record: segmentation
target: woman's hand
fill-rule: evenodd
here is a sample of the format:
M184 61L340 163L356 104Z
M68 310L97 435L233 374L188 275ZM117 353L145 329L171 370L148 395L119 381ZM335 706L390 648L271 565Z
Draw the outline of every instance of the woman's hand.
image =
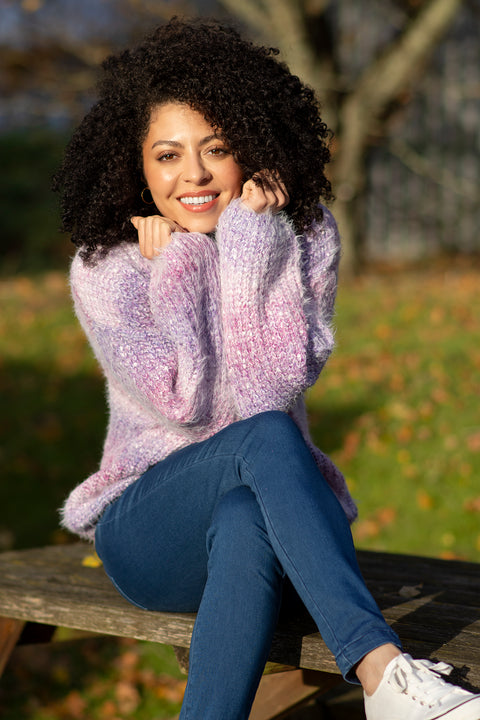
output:
M138 233L140 250L143 256L149 259L153 259L156 256L160 255L162 250L171 242L171 232L185 232L185 230L170 219L157 215L144 217L138 216L131 217L131 221Z
M288 205L290 199L287 191L282 181L276 174L266 171L261 171L255 175L243 185L241 197L242 204L246 207L258 213L263 213L270 210L274 213L279 212Z

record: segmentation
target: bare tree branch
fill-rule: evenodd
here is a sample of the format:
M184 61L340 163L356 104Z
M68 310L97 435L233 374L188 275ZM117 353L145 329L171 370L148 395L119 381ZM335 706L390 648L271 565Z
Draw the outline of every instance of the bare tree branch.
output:
M391 46L388 51L369 67L357 86L355 95L365 97L369 113L376 114L395 98L400 91L410 84L415 77L415 72L429 55L449 27L462 4L463 0L431 0L411 23L398 41Z
M351 202L362 190L365 175L363 159L370 136L376 132L380 116L396 98L398 94L416 80L419 70L450 26L455 16L462 4L462 0L430 0L386 53L368 67L353 91L347 97L341 108L339 121L341 129L337 152L334 158L333 171L334 189L338 197L333 208L344 240L344 266L352 267L354 260L355 235L354 222L350 206Z
M438 185L446 188L451 192L474 202L478 204L480 197L480 188L478 184L471 180L465 177L457 176L447 168L439 165L417 152L399 137L391 140L388 146L389 151L403 163L408 168L417 175L428 179Z
M332 67L328 62L320 62L307 36L305 8L296 0L244 0L240 3L236 0L221 0L222 4L230 11L249 24L256 33L261 35L264 41L279 47L282 57L289 66L292 72L302 78L303 82L312 87L320 98L325 99L336 85L334 81ZM328 5L330 0L307 0L306 3L309 7L309 12L319 15ZM324 108L325 121L332 127L336 124L328 101Z
M431 0L426 7L409 26L405 32L390 49L367 69L354 90L345 101L342 111L342 151L337 161L336 174L340 183L348 182L349 186L357 186L359 180L357 176L360 169L357 156L362 153L366 143L366 137L372 133L378 117L397 96L400 91L404 89L415 80L419 66L424 62L448 28L461 5L463 0ZM350 194L346 189L339 193Z
M387 48L386 52L369 65L354 88L346 94L337 114L333 107L332 94L339 85L339 78L335 77L332 62L321 61L309 40L307 29L307 12L322 13L329 4L328 0L241 0L220 0L226 8L239 16L265 38L279 46L292 71L313 87L326 103L326 122L334 129L339 128L332 168L332 178L337 199L334 208L344 240L344 265L353 264L355 231L352 213L352 201L360 194L364 180L364 154L370 137L378 131L377 125L381 116L404 89L414 82L420 69L451 24L463 0L428 0L415 17L408 21L402 34Z
M306 15L321 15L326 9L330 4L330 0L303 0L304 10Z
M238 17L244 22L263 36L268 37L269 15L263 6L260 0L234 0L220 0L223 6L234 15Z

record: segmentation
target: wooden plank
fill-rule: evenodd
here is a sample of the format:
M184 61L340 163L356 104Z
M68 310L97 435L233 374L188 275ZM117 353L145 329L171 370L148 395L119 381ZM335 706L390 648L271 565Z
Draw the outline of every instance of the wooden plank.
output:
M129 604L117 593L101 568L84 567L82 560L91 553L91 545L77 544L26 551L14 551L0 554L0 615L101 633L155 641L188 648L195 618L193 614L145 612ZM409 652L418 657L434 657L461 667L466 680L476 687L480 686L480 565L472 563L359 551L359 561L367 583L378 602L387 620L399 634ZM270 661L278 664L337 673L338 669L331 654L325 646L311 619L306 615L289 619L288 624L280 625L273 641Z
M16 551L0 554L0 614L19 619L112 635L147 640L188 647L195 618L194 614L166 613L152 613L136 608L122 598L111 584L101 567L87 567L82 564L84 558L92 552L90 546L76 544L69 546L62 546L24 551Z
M17 643L25 624L23 621L6 617L0 617L0 676L1 676L11 654Z
M189 668L189 648L174 646L173 647L177 662L181 670L186 674L188 674ZM296 670L295 666L290 666L283 664L275 663L267 661L262 675L267 675L287 672Z
M463 677L477 689L480 685L480 568L479 564L408 556L398 556L381 553L359 552L359 561L367 583L380 606L387 621L399 634L406 650L416 657L433 657L461 667ZM296 647L297 656L293 659L286 649L292 653L296 650L288 641L296 621L292 620L285 632L281 626L274 640L270 660L282 658L284 662L292 662L300 667L308 667L336 672L333 659L323 652L320 639L312 622L309 632L306 621L292 635L301 636L301 644ZM322 666L317 662L320 657Z
M261 681L253 704L249 720L275 720L285 716L286 711L291 711L313 697L324 693L342 681L342 677L328 673L299 670L264 676Z

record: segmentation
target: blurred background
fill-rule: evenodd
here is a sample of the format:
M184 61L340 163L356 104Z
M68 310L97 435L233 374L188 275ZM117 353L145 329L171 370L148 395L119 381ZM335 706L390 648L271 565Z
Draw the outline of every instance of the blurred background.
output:
M145 0L0 0L0 223L2 246L0 273L0 464L0 550L72 541L58 526L57 510L70 489L98 467L107 414L102 379L71 309L67 276L73 245L59 231L59 212L49 185L72 129L95 99L96 68L102 59L173 15L210 15L231 22L255 40L278 47L291 68L318 92L325 120L334 132L330 172L336 198L332 208L342 232L343 256L336 320L337 349L308 398L314 440L345 472L361 513L353 532L360 547L480 561L480 341L478 288L480 275L480 0ZM72 668L58 679L59 697L56 707L16 705L10 717L32 719L117 717L168 717L155 704L155 716L139 702L149 682L110 706L61 691L74 673ZM128 670L128 656L139 674L145 652L151 668L150 649L136 645L117 652L117 679ZM155 679L155 694L180 692L171 677L161 691Z

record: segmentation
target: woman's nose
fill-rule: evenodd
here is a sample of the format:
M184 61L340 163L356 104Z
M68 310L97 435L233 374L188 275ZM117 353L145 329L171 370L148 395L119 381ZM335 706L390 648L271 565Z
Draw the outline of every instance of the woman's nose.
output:
M183 175L184 175L184 180L200 185L210 181L213 176L206 166L201 155L195 154L191 154L186 157L185 160Z

